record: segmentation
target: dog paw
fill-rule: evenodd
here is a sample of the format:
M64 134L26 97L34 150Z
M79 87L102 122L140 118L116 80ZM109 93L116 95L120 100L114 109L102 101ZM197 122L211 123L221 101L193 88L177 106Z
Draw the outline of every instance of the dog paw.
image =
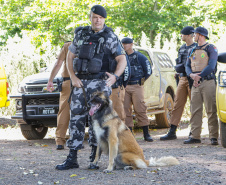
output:
M133 170L133 167L131 166L126 166L125 165L124 170Z
M111 170L106 169L102 171L107 174L107 173L111 173L113 171Z

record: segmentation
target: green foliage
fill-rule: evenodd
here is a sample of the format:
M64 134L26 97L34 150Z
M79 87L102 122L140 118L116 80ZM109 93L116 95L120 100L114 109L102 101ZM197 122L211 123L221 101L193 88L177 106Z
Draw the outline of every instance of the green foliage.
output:
M221 20L225 22L226 22L226 0L220 0L222 1L218 2L218 7L219 7L216 11L214 17L215 18L216 16L216 19L214 20ZM218 21L214 21L216 22Z
M51 49L50 50L46 49L47 50L46 54L45 54L41 56L35 46L31 43L31 39L23 32L22 31L21 34L23 38L22 39L18 36L17 35L13 38L9 37L7 41L6 46L1 49L0 52L0 59L4 65L9 85L9 93L10 95L14 95L18 94L18 84L27 76L38 73L40 69L40 64L43 60L47 65L54 61L55 61L55 55L56 51ZM15 104L13 100L11 100L10 105L9 107L4 108L0 109L0 115L14 115L15 113ZM50 44L46 43L46 48L51 48Z
M52 45L63 45L64 42L68 40L72 40L75 27L82 25L87 25L88 15L90 8L89 6L92 1L77 1L70 0L66 1L62 0L48 0L44 1L40 0L29 0L31 1L23 0L9 0L5 1L1 1L2 10L0 15L1 25L2 25L1 29L5 31L5 34L1 35L2 40L2 44L6 42L9 36L13 37L17 33L21 38L21 31L26 30L30 31L30 34L36 47L41 47L43 42L50 41Z
M163 0L165 1L158 0L154 1L144 0L143 1L135 0L124 1L118 0L114 7L108 7L108 11L111 17L109 18L113 21L109 23L113 26L117 26L121 27L123 32L126 34L131 31L135 40L139 43L141 36L142 31L150 38L152 46L154 46L157 34L161 33L161 46L163 46L165 38L166 39L170 40L172 37L172 33L176 31L177 32L183 28L184 26L191 25L191 21L187 18L192 16L190 10L195 7L193 2L187 3L183 0Z
M160 39L161 47L163 47L165 40L171 40L173 32L179 33L182 28L188 25L199 26L203 24L207 19L215 23L219 23L218 19L225 21L226 19L225 12L225 0L207 1L199 0L195 1L189 0L133 0L110 0L106 1L96 0L83 0L85 1L74 0L0 0L1 11L0 16L1 27L0 30L0 45L6 44L7 39L16 35L22 37L21 32L23 30L29 31L29 35L36 47L41 47L41 54L46 53L45 48L42 48L42 44L48 41L54 46L62 46L63 42L68 40L72 40L75 27L89 24L88 15L91 7L95 4L100 4L107 8L108 17L106 21L107 25L115 29L119 27L124 35L131 33L136 42L139 44L141 37L143 31L150 40L153 47L155 44L157 34L161 34ZM178 36L177 42L180 43L180 37Z

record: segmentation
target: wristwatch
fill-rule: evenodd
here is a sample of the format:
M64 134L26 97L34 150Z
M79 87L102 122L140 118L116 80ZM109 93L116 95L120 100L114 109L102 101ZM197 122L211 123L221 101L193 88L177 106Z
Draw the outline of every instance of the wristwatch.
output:
M116 75L116 74L112 74L116 77L116 81L119 80L119 76Z

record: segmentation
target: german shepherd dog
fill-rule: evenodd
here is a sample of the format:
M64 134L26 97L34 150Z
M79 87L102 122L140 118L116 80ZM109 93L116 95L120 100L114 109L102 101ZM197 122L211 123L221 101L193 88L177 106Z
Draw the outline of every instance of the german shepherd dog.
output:
M145 160L143 153L143 151L140 147L135 138L128 127L120 119L117 114L113 109L111 100L102 92L97 92L92 95L92 97L89 102L90 106L89 115L91 116L92 120L93 127L96 135L98 144L95 159L93 162L94 166L98 167L97 164L100 157L102 151L109 155L109 163L108 168L104 170L105 173L109 173L113 171L113 169L120 168L128 169L132 169L147 168L147 166L163 166L178 165L179 163L177 159L171 156L166 157L162 157L158 159L152 158L149 160Z

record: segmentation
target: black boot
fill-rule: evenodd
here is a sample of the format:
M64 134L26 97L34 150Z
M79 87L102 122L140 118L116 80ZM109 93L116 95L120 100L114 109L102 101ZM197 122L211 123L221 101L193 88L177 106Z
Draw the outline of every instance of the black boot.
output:
M154 141L153 140L149 134L149 128L150 127L146 126L141 127L143 128L143 132L144 140L150 142Z
M132 127L128 127L132 133L133 133L133 131Z
M177 126L173 125L172 124L169 131L165 136L161 137L160 136L160 140L170 140L177 139L176 132Z
M93 163L93 162L95 159L96 154L97 146L92 146L90 157L90 165L88 169L99 169L99 166Z
M69 154L63 164L57 165L56 168L58 170L67 170L73 168L79 168L79 166L77 160L77 150L74 150L70 149Z

